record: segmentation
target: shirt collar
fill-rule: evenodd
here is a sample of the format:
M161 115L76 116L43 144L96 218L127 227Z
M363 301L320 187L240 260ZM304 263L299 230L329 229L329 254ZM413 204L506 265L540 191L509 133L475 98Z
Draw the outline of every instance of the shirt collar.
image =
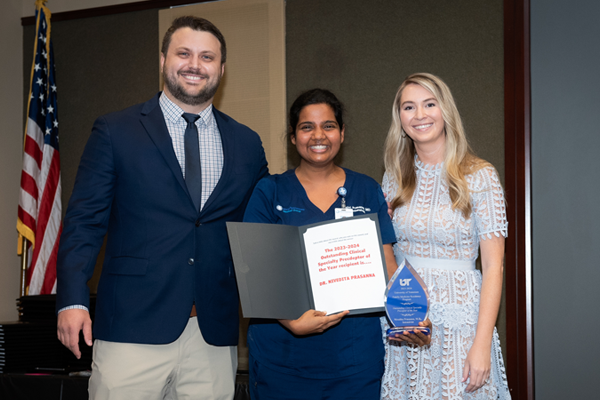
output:
M184 110L173 102L169 98L163 91L159 99L159 103L165 117L170 121L174 123L178 123L183 122L187 124L182 116ZM203 122L208 125L211 120L214 119L213 111L213 105L211 104L203 110L198 114Z

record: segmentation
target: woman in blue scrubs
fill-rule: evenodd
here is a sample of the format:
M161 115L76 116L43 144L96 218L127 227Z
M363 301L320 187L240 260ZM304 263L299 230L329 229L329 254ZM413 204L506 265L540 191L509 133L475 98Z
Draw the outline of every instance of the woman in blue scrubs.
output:
M296 320L252 320L248 332L248 343L250 354L250 389L253 400L309 399L342 399L379 400L383 367L384 349L378 314L347 316L348 311L327 317L326 310L309 310ZM379 185L370 177L336 166L334 160L344 139L343 107L336 97L328 90L314 89L300 95L292 105L289 116L289 138L301 157L300 165L295 169L265 178L258 183L249 202L244 218L244 222L272 223L298 226L336 219L336 209L342 208L338 189L346 188L345 202L347 210L351 209L354 215L374 212L378 214L385 257L390 278L397 267L391 244L397 240L388 213L388 207ZM421 345L428 343L428 338L420 334L409 336L409 340Z

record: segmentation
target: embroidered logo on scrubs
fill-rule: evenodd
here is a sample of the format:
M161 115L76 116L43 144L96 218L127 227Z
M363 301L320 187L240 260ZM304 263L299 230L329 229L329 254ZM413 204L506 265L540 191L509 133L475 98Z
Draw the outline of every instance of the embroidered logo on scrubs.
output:
M300 213L305 210L303 209L302 209L294 207L283 208L281 205L277 205L276 208L278 211L282 211L284 213L288 213L295 212Z
M370 208L366 208L362 206L351 206L352 210L355 212L360 212L364 214L367 212L370 212L371 210Z

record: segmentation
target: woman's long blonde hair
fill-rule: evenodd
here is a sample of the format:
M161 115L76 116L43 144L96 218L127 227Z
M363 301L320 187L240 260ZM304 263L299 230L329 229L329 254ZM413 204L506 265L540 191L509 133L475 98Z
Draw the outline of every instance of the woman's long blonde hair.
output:
M472 209L468 184L465 176L489 164L474 155L467 141L463 125L454 100L449 88L440 78L428 73L416 73L407 77L399 87L392 107L392 121L385 144L384 159L386 171L398 184L398 191L390 202L393 210L409 202L416 187L416 173L414 160L416 152L413 141L403 130L400 118L400 108L402 92L410 84L416 84L430 91L438 101L444 122L444 129L446 136L444 163L445 176L448 186L453 209L461 211L466 219L470 216Z

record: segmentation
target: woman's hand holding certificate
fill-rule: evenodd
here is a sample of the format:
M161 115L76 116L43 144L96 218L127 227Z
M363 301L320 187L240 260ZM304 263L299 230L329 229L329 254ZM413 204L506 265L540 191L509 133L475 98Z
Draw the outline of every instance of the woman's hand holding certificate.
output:
M323 332L333 326L338 324L349 312L348 310L332 315L327 315L325 311L308 310L299 318L295 320L281 319L279 321L282 325L296 335L300 336Z

